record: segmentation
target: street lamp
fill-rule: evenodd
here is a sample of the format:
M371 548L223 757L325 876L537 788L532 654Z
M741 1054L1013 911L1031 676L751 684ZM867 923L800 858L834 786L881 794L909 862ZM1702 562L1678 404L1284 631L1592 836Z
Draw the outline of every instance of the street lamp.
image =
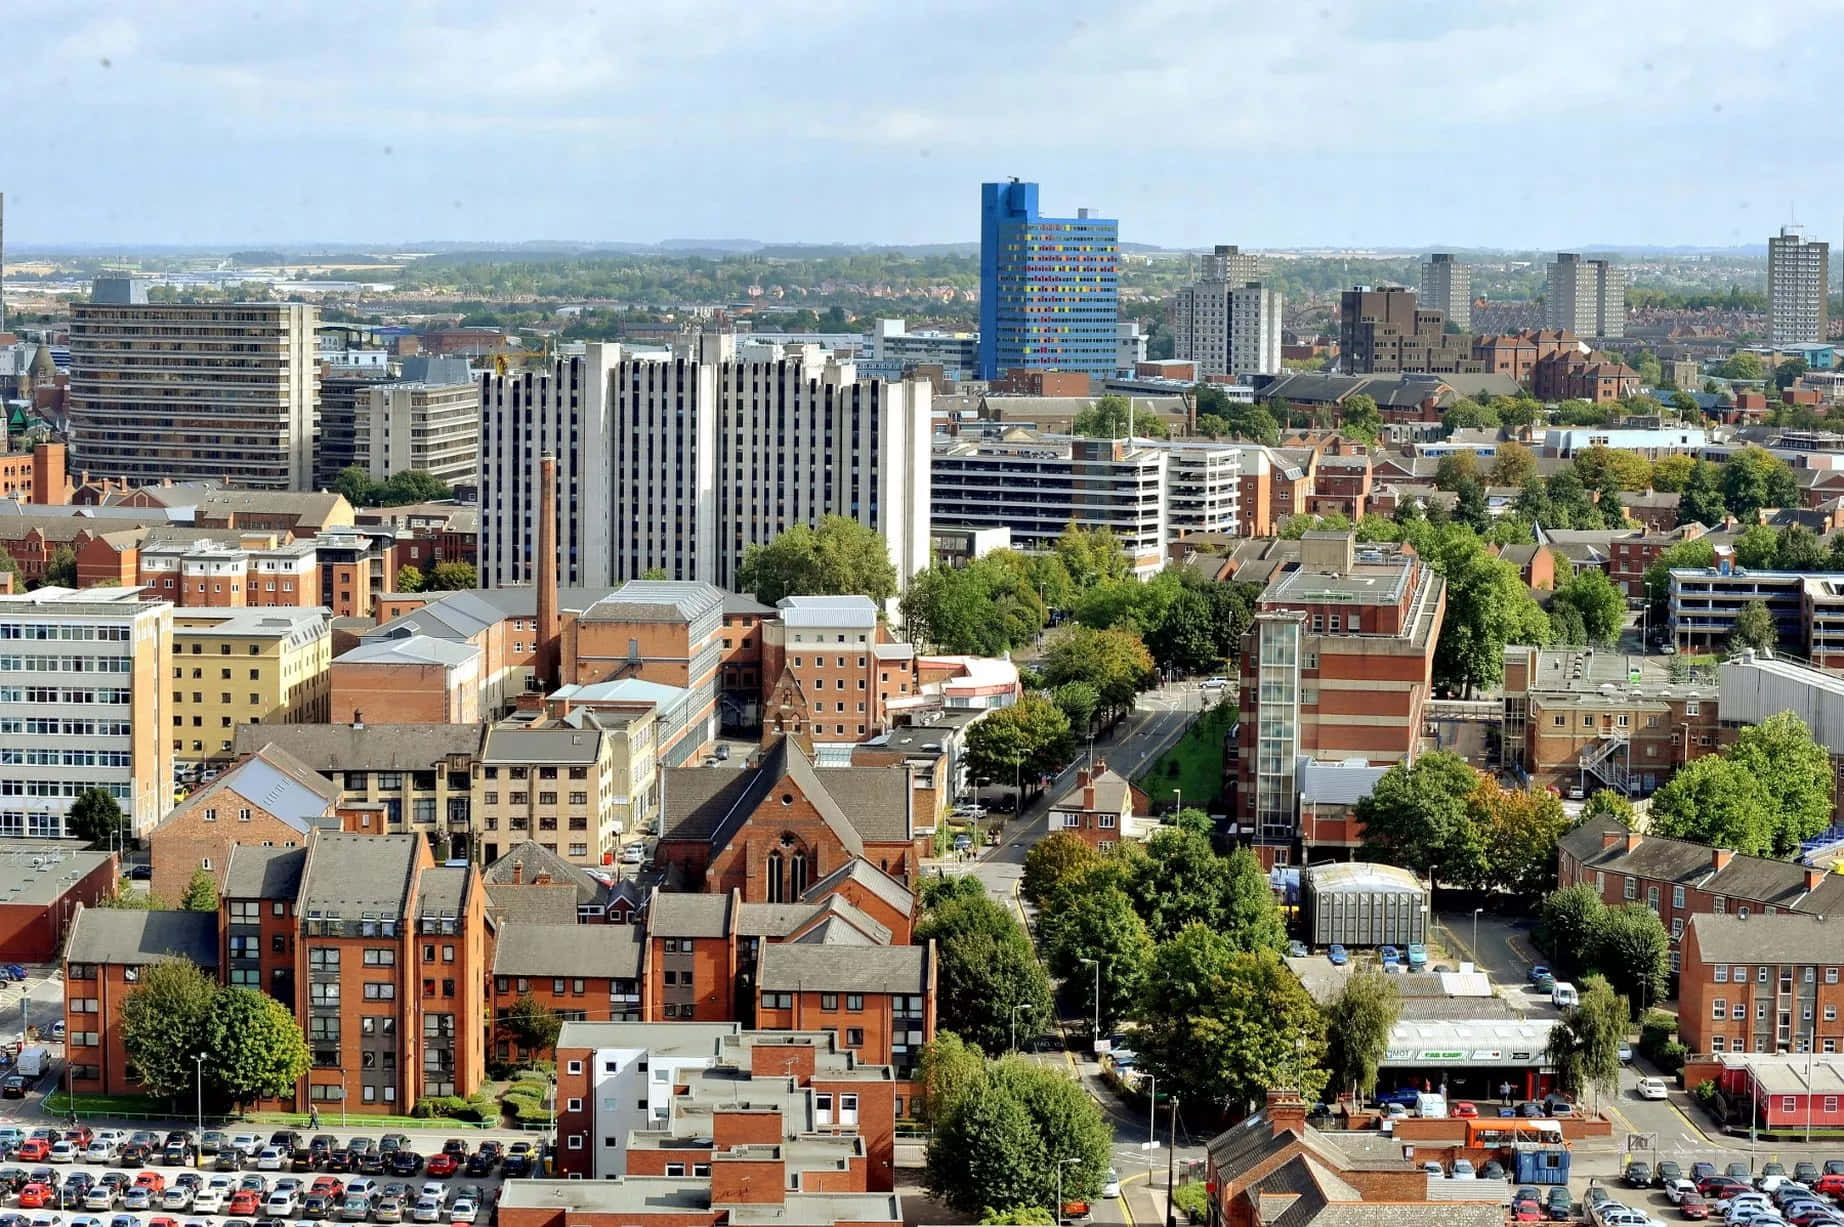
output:
M1477 906L1472 912L1473 936L1471 953L1476 964L1480 962L1478 936L1478 923L1480 914L1486 909Z
M1094 1009L1093 1038L1099 1044L1099 999L1101 968L1098 960L1089 958L1082 958L1078 961L1084 965L1090 965L1094 967L1094 998L1093 1003Z
M1081 1159L1074 1157L1067 1157L1060 1160L1056 1168L1056 1182L1057 1186L1056 1201L1057 1202L1055 1216L1058 1227L1062 1227L1063 1215L1062 1177L1064 1167L1079 1163Z
M202 1142L203 1131L202 1096L202 1069L204 1060L208 1058L206 1053L195 1054L195 1063L197 1078L196 1084L197 1102L197 1125L198 1131L197 1138ZM197 1158L202 1158L202 1145L199 1150L194 1151Z
M1147 1183L1149 1189L1153 1188L1153 1164L1158 1145L1156 1138L1156 1074L1147 1074L1148 1085L1149 1109L1148 1141L1145 1146L1148 1164Z
M1011 1015L1011 1042L1010 1047L1013 1052L1017 1052L1016 1035L1016 1024L1018 1011L1032 1008L1030 1002L1013 1004Z

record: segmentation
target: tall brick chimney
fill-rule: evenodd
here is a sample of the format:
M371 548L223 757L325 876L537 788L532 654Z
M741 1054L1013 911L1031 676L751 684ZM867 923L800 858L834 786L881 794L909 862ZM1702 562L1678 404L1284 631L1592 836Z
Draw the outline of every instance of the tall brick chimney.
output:
M556 462L554 455L545 452L540 461L540 506L539 510L536 608L536 673L546 693L553 690L559 682L557 666L560 653L558 603L558 594Z
M1306 1124L1306 1108L1304 1102L1296 1090L1288 1087L1275 1087L1266 1090L1266 1109L1274 1135L1278 1136L1290 1130L1304 1135Z

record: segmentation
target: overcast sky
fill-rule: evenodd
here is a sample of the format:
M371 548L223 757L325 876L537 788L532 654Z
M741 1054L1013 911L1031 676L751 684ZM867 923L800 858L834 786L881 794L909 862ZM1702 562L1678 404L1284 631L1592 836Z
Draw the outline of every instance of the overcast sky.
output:
M1835 38L1838 2L1389 0L1096 0L609 0L581 5L534 0L313 0L61 0L17 9L8 21L7 142L0 164L11 247L59 243L413 242L419 240L756 238L771 241L891 243L976 241L978 183L1011 175L1040 181L1046 210L1118 216L1124 241L1166 245L1571 247L1595 244L1758 244L1791 213L1833 239L1844 224L1844 163L1828 147L1844 93Z

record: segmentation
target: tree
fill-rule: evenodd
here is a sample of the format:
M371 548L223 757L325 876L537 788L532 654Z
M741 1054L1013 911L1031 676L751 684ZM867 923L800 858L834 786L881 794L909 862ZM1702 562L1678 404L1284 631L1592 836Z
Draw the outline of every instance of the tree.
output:
M1044 627L1049 613L1019 557L1006 551L1007 558L982 557L961 568L929 567L915 575L899 601L904 629L912 642L933 646L938 650L957 654L996 655L1030 641Z
M168 903L150 891L145 892L133 890L125 880L118 884L114 891L98 899L94 906L117 910L156 911L172 910Z
M1072 831L1058 830L1037 841L1025 856L1019 894L1040 909L1064 886L1082 879L1102 861L1101 854Z
M195 870L181 899L180 908L187 911L215 913L219 910L219 893L212 873L202 867Z
M1631 800L1621 793L1608 789L1598 789L1589 796L1581 812L1581 820L1610 819L1630 828L1635 824L1636 810Z
M126 818L119 804L109 792L100 788L89 788L78 794L65 817L65 830L69 837L86 840L92 848L107 848L123 841L126 830Z
M405 564L398 569L394 582L394 591L401 593L414 593L422 591L425 583L425 578L421 570L413 565Z
M1340 431L1347 436L1368 443L1374 442L1382 432L1384 424L1380 411L1375 400L1367 395L1358 394L1347 398L1340 407Z
M1547 617L1531 595L1515 566L1489 554L1475 532L1450 524L1431 537L1423 554L1447 582L1447 612L1436 648L1435 675L1440 684L1463 688L1494 684L1503 677L1504 646L1508 643L1545 643L1550 633Z
M1095 1011L1104 1035L1120 1020L1134 1012L1144 986L1147 969L1153 953L1153 942L1131 899L1119 888L1112 885L1062 896L1059 907L1040 916L1037 935L1052 973L1064 981L1065 1001L1075 1012ZM1091 960L1100 970L1094 978L1084 964Z
M969 771L976 777L1000 781L1055 772L1065 764L1073 752L1073 741L1068 719L1055 704L1037 694L1029 694L1011 706L992 711L968 727L966 760Z
M1775 568L1780 570L1809 572L1823 570L1826 564L1826 552L1816 534L1802 524L1795 523L1787 526L1779 535L1774 563Z
M817 528L797 523L764 545L753 544L746 548L737 575L738 589L752 593L764 604L773 605L788 595L864 595L879 605L897 592L896 574L883 536L855 519L828 514Z
M205 1050L210 1054L209 1073L218 1092L241 1109L253 1101L280 1097L292 1093L311 1063L303 1033L292 1011L275 998L249 987L227 986L216 989L204 1026Z
M1479 473L1476 454L1471 451L1456 451L1443 454L1437 462L1435 480L1436 488L1443 491L1454 491L1464 481L1478 482Z
M1721 378L1729 380L1754 381L1763 379L1765 375L1764 363L1758 355L1745 351L1738 351L1718 367L1716 373Z
M72 588L77 587L77 577L75 553L70 546L60 545L53 550L45 565L42 577L42 586Z
M1455 400L1442 415L1442 425L1448 436L1457 430L1499 426L1500 422L1498 415L1490 407L1470 398L1460 397Z
M505 1022L509 1032L518 1044L534 1054L553 1052L561 1030L562 1020L557 1011L537 1001L531 993L527 992L520 995L506 1013Z
M144 969L138 986L124 997L121 1007L120 1033L126 1054L150 1093L170 1098L193 1090L198 1074L197 1054L207 1051L206 1026L217 990L216 983L187 958L165 958Z
M1797 480L1785 462L1762 447L1749 446L1731 455L1722 467L1721 476L1723 497L1728 511L1743 522L1755 520L1755 512L1763 508L1796 507L1800 505Z
M1579 986L1579 1004L1564 1008L1556 1025L1552 1029L1546 1051L1548 1061L1554 1068L1559 1089L1577 1096L1591 1087L1610 1094L1616 1089L1620 1067L1619 1054L1629 1021L1626 1001L1616 995L1606 980L1599 976L1589 976Z
M1652 465L1652 489L1663 492L1679 492L1684 489L1696 467L1697 462L1694 457L1684 454L1671 454L1660 459Z
M1736 617L1730 638L1730 648L1737 651L1750 648L1760 652L1772 652L1777 645L1778 631L1776 622L1764 599L1757 599L1746 604Z
M1713 528L1723 525L1728 514L1721 472L1717 465L1708 461L1696 461L1681 490L1678 525L1697 523Z
M1370 795L1359 802L1356 813L1365 830L1365 847L1389 862L1409 869L1433 882L1442 879L1461 884L1477 882L1485 864L1485 848L1469 803L1480 776L1457 755L1443 750L1419 756L1412 764L1396 764L1377 781Z
M1695 421L1700 419L1702 411L1700 404L1688 390L1680 389L1674 392L1670 399L1670 403L1676 412L1686 421Z
M1485 499L1483 486L1476 479L1464 478L1455 483L1454 490L1456 498L1453 514L1454 521L1463 524L1480 533L1487 531L1491 522Z
M1222 665L1223 654L1219 652L1211 606L1206 597L1196 591L1181 591L1169 605L1162 620L1147 638L1146 644L1161 667L1176 674L1195 674L1208 672Z
M372 488L372 482L368 472L363 466L350 465L341 469L332 483L333 492L340 494L351 504L356 507L369 505L369 494Z
M1085 529L1071 523L1059 538L1054 548L1055 555L1062 562L1070 580L1079 594L1101 583L1125 579L1132 568L1131 560L1121 542L1109 528Z
M432 591L457 591L470 590L478 587L478 575L474 565L462 560L440 562L433 568L428 579L427 588Z
M1588 883L1579 883L1549 893L1538 907L1538 929L1554 963L1587 966L1595 938L1607 909L1599 891Z
M1591 962L1617 992L1639 1009L1640 1014L1664 997L1669 969L1670 938L1658 914L1643 903L1633 902L1605 909L1595 928L1590 949Z
M1490 484L1502 487L1523 487L1538 477L1539 472L1535 456L1530 448L1514 441L1500 444L1490 472Z
M1135 407L1127 397L1117 394L1108 394L1099 398L1076 415L1072 427L1072 434L1092 438L1122 438L1132 435L1145 438L1163 439L1169 437L1169 429L1152 409Z
M453 495L449 485L424 470L402 470L391 475L385 482L372 486L368 494L373 501L382 506L396 506L448 499Z
M1025 933L1012 913L985 895L977 880L969 879L971 890L937 894L929 901L915 934L917 942L936 941L938 956L938 1025L991 1052L1007 1048L1014 1006L1038 1020L1051 1019L1049 982Z
M1552 599L1552 611L1559 605L1570 606L1579 613L1589 642L1597 644L1611 644L1617 641L1625 620L1626 604L1624 593L1601 570L1588 568L1577 572L1558 586Z
M960 1103L985 1081L985 1057L977 1046L967 1044L954 1032L938 1031L936 1037L924 1046L919 1058L916 1081L923 1100L917 1107L919 1116L928 1121L944 1121L950 1118Z
M1202 924L1193 924L1159 947L1150 969L1137 1051L1144 1066L1164 1084L1185 1087L1187 1099L1234 1111L1252 1108L1272 1086L1293 1085L1310 1101L1324 1089L1325 1017L1293 973L1273 950L1239 954L1225 937Z
M1742 728L1724 757L1759 783L1768 805L1768 819L1772 834L1771 855L1788 858L1798 851L1803 842L1822 833L1830 824L1833 808L1833 780L1828 750L1816 742L1809 727L1790 710L1771 715L1758 724Z
M1096 1103L1074 1079L1054 1069L1019 1058L1008 1058L989 1067L983 1080L969 1091L932 1133L928 1150L926 1182L930 1192L963 1214L1009 1219L1022 1216L1020 1211L1053 1205L1060 1185L1065 1199L1087 1199L1098 1195L1110 1164L1111 1134Z
M1394 981L1379 971L1365 966L1349 977L1340 995L1325 1008L1327 1049L1326 1066L1333 1089L1368 1099L1375 1091L1379 1067L1387 1052L1391 1030L1401 1014L1401 997Z
M1775 833L1763 781L1722 755L1707 755L1688 762L1653 796L1650 812L1651 829L1658 834L1695 841L1751 855L1771 855L1775 845Z
M1576 459L1573 468L1585 487L1597 490L1610 481L1616 490L1644 490L1651 486L1653 467L1651 462L1636 452L1614 449L1598 444L1584 450Z
M1073 734L1085 735L1090 728L1099 703L1099 694L1094 686L1085 682L1070 682L1056 687L1051 693L1051 699L1067 718Z
M1482 882L1511 893L1536 894L1554 882L1556 845L1570 824L1560 798L1545 789L1505 789L1495 778L1482 775L1469 800L1473 823L1484 845L1484 872Z
M1756 523L1748 527L1734 542L1734 558L1736 565L1746 569L1769 569L1774 567L1780 539L1775 530L1766 524Z
M1042 658L1041 671L1044 683L1052 688L1071 682L1085 682L1095 688L1104 712L1128 711L1138 693L1153 684L1155 673L1153 659L1138 635L1124 630L1099 630L1078 626L1066 630L1055 638Z

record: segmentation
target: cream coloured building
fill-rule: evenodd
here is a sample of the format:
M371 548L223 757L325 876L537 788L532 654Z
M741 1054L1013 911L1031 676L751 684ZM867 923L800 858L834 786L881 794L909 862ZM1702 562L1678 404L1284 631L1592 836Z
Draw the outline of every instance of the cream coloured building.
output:
M331 656L331 624L325 609L262 608L239 610L185 609L173 617L172 704L171 737L173 757L183 766L230 760L239 726L321 722L328 718Z

